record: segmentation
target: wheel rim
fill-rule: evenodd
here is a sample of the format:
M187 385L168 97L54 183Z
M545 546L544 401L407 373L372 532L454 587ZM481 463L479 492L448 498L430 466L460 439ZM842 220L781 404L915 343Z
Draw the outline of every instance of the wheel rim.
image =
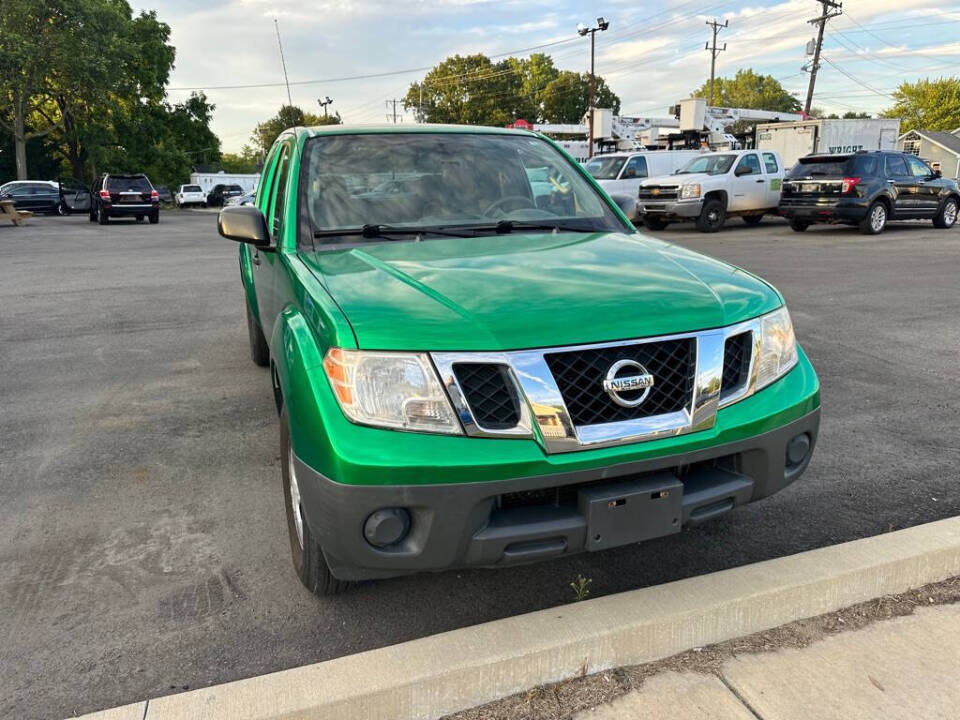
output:
M288 468L289 486L294 525L299 545L302 549L304 543L303 536L303 520L301 510L301 499L295 467L292 446L288 450Z
M707 219L710 225L715 225L718 223L720 214L718 210L714 209L709 211L707 215Z
M886 221L886 211L883 205L876 205L871 213L871 228L873 231L878 232L882 230Z
M943 215L944 222L948 225L953 225L957 218L958 207L955 201L949 201L944 208Z

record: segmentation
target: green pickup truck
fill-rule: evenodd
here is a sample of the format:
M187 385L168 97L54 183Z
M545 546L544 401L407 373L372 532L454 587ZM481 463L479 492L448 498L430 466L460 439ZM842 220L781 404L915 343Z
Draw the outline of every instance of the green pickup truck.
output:
M819 425L819 379L796 340L783 299L773 287L741 269L638 233L583 168L545 137L519 130L421 125L383 128L332 127L287 130L277 139L265 164L255 206L225 208L219 215L219 233L238 242L252 359L269 370L280 421L282 481L294 567L303 583L316 594L334 594L347 582L458 567L498 567L618 546L678 532L783 489L801 475L811 458Z

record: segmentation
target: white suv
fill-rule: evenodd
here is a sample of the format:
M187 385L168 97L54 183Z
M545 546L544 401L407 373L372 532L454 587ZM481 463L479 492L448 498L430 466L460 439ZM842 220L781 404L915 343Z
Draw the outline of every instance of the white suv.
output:
M184 207L192 205L197 205L202 207L206 207L206 196L199 185L191 184L181 185L174 197L175 204L179 207Z

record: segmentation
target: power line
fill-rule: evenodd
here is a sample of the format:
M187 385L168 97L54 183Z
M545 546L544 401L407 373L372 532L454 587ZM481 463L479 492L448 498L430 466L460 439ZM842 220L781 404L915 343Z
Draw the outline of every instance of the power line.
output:
M805 115L810 113L816 79L818 70L825 27L828 20L842 14L842 4L831 0L817 0L822 6L821 16L807 22L818 25L818 33L814 55L810 71L810 78L804 109Z
M712 28L712 46L709 41L704 49L711 52L711 64L709 90L709 105L714 105L714 95L715 73L716 59L720 52L726 51L728 43L724 42L722 48L718 48L717 43L718 31L729 27L729 20L724 21L721 25L715 18L713 21L707 21L706 24Z

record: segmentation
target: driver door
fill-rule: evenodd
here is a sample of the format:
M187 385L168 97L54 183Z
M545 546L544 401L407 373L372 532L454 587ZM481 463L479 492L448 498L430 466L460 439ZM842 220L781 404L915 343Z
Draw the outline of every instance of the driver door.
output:
M758 153L754 152L744 153L731 171L732 176L729 183L730 189L729 211L746 211L762 209L768 207L767 196L766 180Z

